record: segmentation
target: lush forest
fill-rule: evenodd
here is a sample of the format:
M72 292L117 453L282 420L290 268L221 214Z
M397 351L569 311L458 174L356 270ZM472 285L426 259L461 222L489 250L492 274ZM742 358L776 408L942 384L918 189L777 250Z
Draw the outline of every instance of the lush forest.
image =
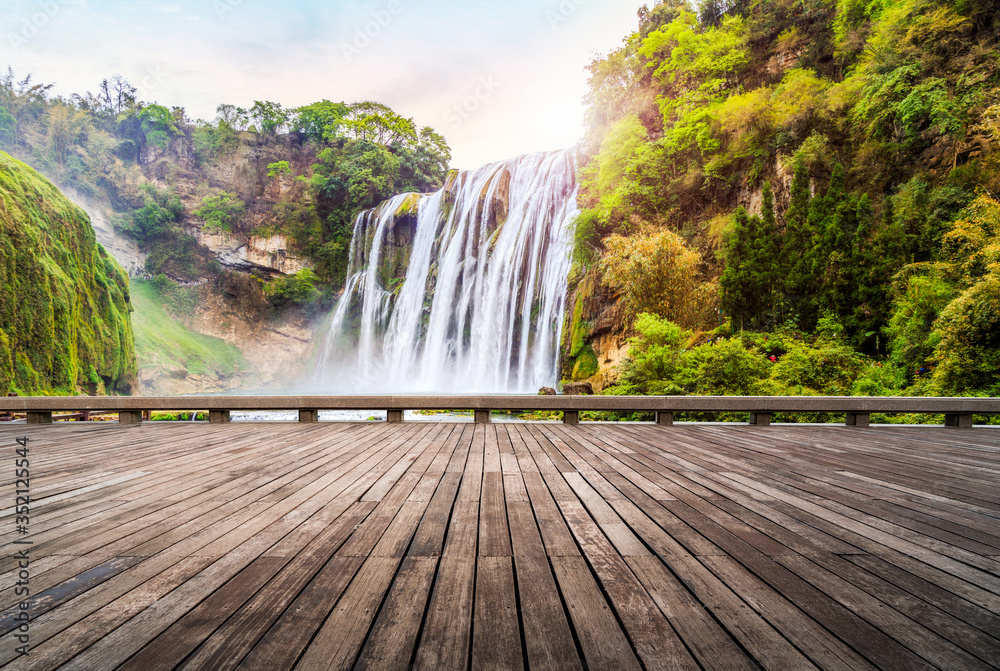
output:
M1000 8L992 0L842 0L710 1L696 5L668 0L640 12L638 29L615 51L591 63L585 155L571 285L574 289L564 342L565 370L579 380L597 374L600 335L618 328L635 334L613 393L1000 395Z
M73 394L82 391L93 394L129 393L136 383L136 366L127 277L119 264L96 243L93 230L85 213L66 199L48 180L26 165L0 151L0 392Z
M451 156L443 136L375 102L348 103L323 101L291 110L271 101L256 101L248 108L222 103L214 120L189 120L184 109L138 100L136 88L119 75L102 81L96 91L64 97L51 95L51 86L8 72L0 78L0 148L27 162L62 186L109 204L116 213L115 224L120 233L134 239L146 255L145 272L182 281L218 276L220 268L185 227L245 237L279 232L290 239L293 249L311 261L321 283L332 286L343 278L354 215L401 191L431 191L442 186ZM310 285L316 281L306 273L297 284ZM303 294L279 290L282 299Z

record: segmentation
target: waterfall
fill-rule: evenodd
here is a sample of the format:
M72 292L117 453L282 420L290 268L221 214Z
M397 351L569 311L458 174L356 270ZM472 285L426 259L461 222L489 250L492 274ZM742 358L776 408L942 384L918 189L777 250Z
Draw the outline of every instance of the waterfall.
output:
M400 194L357 216L353 231L345 290L331 316L329 331L319 355L315 381L320 391L331 393L530 392L557 383L559 348L572 241L569 223L577 215L574 153L567 151L532 154L466 171L450 173L445 187L432 194Z

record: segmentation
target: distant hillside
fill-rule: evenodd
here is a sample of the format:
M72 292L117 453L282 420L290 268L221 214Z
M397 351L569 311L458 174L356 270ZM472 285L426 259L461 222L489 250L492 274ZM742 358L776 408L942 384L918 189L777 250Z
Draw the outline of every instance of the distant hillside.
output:
M0 394L14 391L20 394L131 393L136 383L136 362L129 303L128 278L120 266L95 240L94 233L85 213L66 199L57 188L31 168L0 151L0 341Z

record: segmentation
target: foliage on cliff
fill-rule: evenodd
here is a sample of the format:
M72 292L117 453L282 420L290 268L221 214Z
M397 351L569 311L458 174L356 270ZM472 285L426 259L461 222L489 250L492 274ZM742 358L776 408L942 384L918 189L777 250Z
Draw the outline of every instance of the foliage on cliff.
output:
M0 393L16 392L20 394L128 393L135 384L136 364L130 313L128 278L118 264L95 241L93 230L85 214L62 195L50 182L26 165L0 151L0 309Z
M594 277L628 304L642 283L624 282L607 272L624 236L636 241L672 230L699 259L695 281L705 286L718 280L718 306L735 331L812 334L824 318L842 325L844 345L898 368L910 393L996 393L1000 386L996 276L987 260L965 270L960 258L990 259L998 231L992 222L1000 189L1000 4L994 0L911 0L863 2L843 0L687 2L668 0L639 11L639 26L617 50L592 62L585 163L581 173L581 216L577 224L577 275ZM692 291L686 307L642 307L691 327L712 328L719 322L709 316L696 324L680 316L705 303Z
M86 196L105 200L119 213L118 228L136 239L150 256L147 271L189 281L218 272L189 231L194 226L243 238L255 233L285 233L297 252L311 258L322 281L335 284L345 270L353 220L357 213L401 191L432 191L442 185L451 155L444 137L376 102L347 103L322 101L299 108L285 108L275 102L257 101L248 109L228 104L219 105L216 119L191 121L182 109L137 100L135 88L119 76L102 82L97 92L54 98L48 85L34 83L30 76L19 80L10 70L0 78L0 147L27 162L60 185L71 186Z

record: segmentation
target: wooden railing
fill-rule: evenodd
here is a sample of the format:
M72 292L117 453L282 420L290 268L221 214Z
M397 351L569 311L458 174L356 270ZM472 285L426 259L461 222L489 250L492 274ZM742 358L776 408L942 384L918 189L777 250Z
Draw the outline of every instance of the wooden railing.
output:
M28 424L51 424L54 412L117 412L121 423L141 423L144 411L208 411L210 423L229 422L231 411L297 411L300 422L316 422L320 410L385 410L389 422L402 422L404 410L472 410L477 423L490 422L490 411L560 411L566 424L578 424L580 411L641 412L654 413L657 424L672 425L674 414L682 412L720 413L748 413L750 425L769 425L773 413L812 413L843 414L848 426L868 426L871 413L917 413L944 414L946 426L972 427L974 415L1000 414L1000 398L815 397L663 396L481 395L429 395L405 396L383 395L347 396L248 396L20 397L0 398L0 411L26 413Z

